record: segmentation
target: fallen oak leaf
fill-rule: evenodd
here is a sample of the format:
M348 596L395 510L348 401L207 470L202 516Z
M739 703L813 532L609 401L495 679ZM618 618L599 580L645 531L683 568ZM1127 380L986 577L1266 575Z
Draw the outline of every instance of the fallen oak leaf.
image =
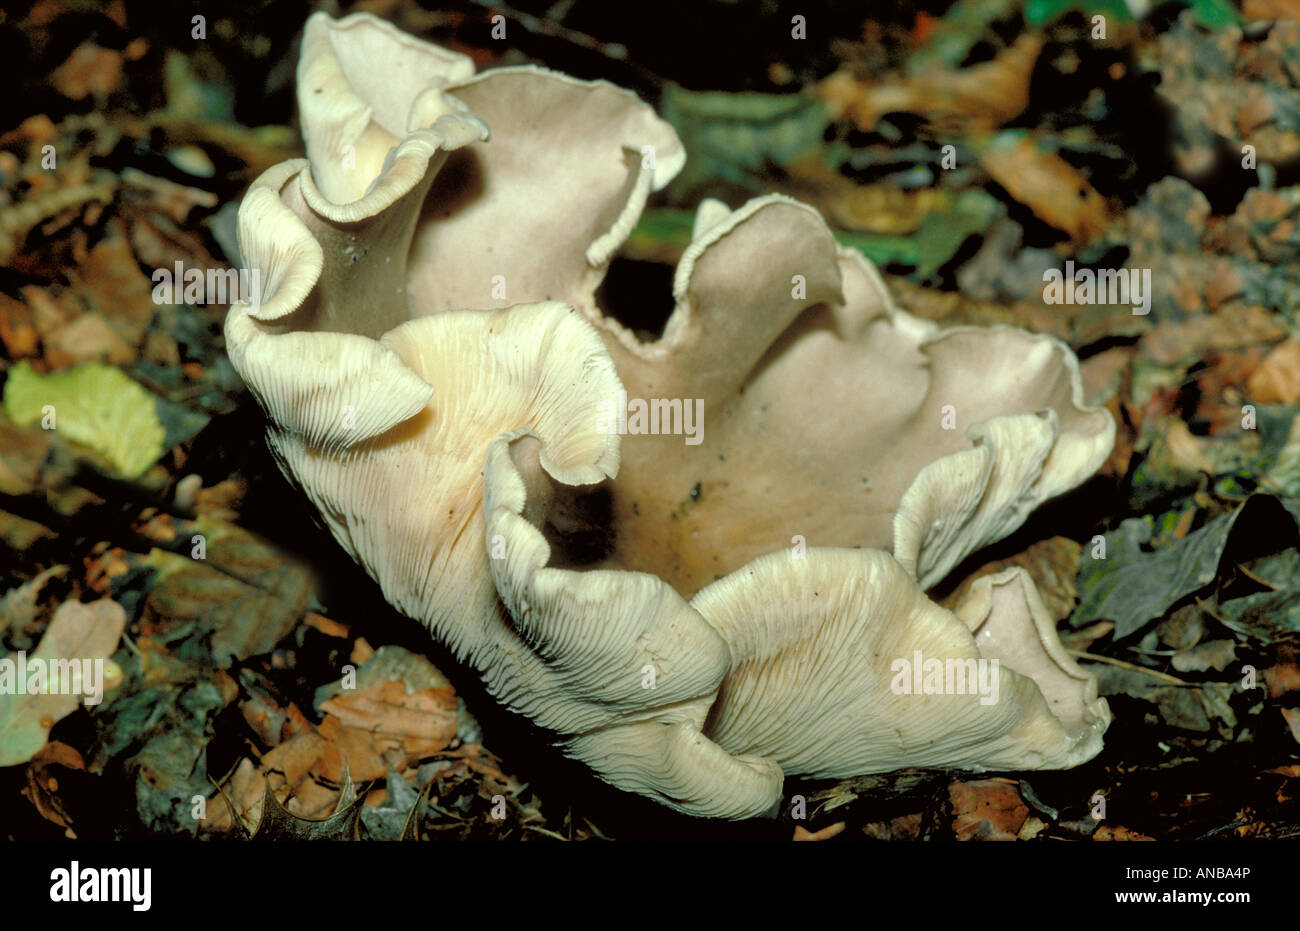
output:
M307 604L307 589L294 585L284 596L263 590L203 561L154 548L145 562L158 573L145 602L144 619L166 632L162 639L181 642L173 645L173 653L187 661L226 669L235 662L268 652L295 627Z
M328 714L319 729L321 735L364 752L368 749L377 757L386 757L395 752L412 761L445 749L455 737L457 700L451 687L429 688L408 693L401 681L388 680L366 690L332 697L320 706ZM372 778L367 770L361 778Z

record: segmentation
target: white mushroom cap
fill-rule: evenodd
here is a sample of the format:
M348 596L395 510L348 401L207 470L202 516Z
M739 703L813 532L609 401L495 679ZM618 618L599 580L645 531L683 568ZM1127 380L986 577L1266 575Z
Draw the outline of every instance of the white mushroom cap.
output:
M729 755L700 732L731 658L726 643L672 588L652 575L621 571L580 571L548 567L552 550L538 527L524 516L528 505L527 485L538 491L546 485L533 466L531 484L520 473L530 468L528 451L511 450L519 434L505 434L491 443L484 471L488 550L499 540L505 543L504 558L491 560L493 580L519 636L535 652L523 652L500 643L486 677L490 689L509 706L561 735L577 735L562 742L565 750L612 784L688 813L729 818L749 817L769 811L779 799L783 774L774 762L746 755ZM531 514L539 524L544 518L544 508Z
M691 447L680 436L628 435L623 444L624 468L615 486L615 518L620 530L616 557L622 564L660 575L686 594L800 535L810 544L891 548L928 588L972 552L1013 532L1035 506L1080 484L1104 462L1114 441L1114 422L1105 410L1086 407L1076 359L1056 340L1007 327L941 330L896 308L874 268L858 252L840 249L817 212L786 198L768 195L722 217L715 204L706 205L675 276L676 308L657 342L643 343L614 320L598 320L630 398L702 398L704 443ZM698 486L699 496L685 504L687 493Z
M268 414L270 446L337 538L402 612L425 621L502 703L556 733L565 749L614 784L694 814L741 818L766 811L779 799L783 771L839 776L905 765L1025 768L1073 765L1097 752L1108 715L1091 679L1067 658L1027 576L1007 573L977 584L954 616L920 593L971 551L1014 530L1037 503L1081 483L1107 456L1115 427L1106 412L1084 408L1076 361L1063 344L1008 328L941 330L894 307L875 269L856 252L840 249L817 211L784 197L757 198L737 211L706 201L674 281L675 310L660 341L645 344L601 311L594 292L649 196L680 168L684 155L673 131L627 91L534 68L508 68L473 77L469 60L410 38L376 18L311 19L300 64L299 99L310 158L277 165L257 180L240 210L241 251L263 280L260 302L232 307L225 326L232 361ZM998 701L985 705L967 695L902 695L890 690L890 663L920 651L940 660L1000 659ZM555 501L598 483L613 496L612 546L599 567L571 568L551 543ZM615 436L599 430L600 405L624 393L637 398L703 399L707 443L690 447L678 436ZM796 534L813 544L800 561L781 551ZM895 549L899 561L879 551L818 548L825 543ZM942 424L951 403L959 429Z
M430 392L425 406L386 432L340 449L323 448L301 433L273 427L268 439L274 451L314 503L337 540L378 581L388 601L409 616L422 619L460 658L475 661L490 640L489 629L502 623L483 548L483 507L480 457L494 436L522 429L542 441L541 468L568 485L597 482L618 470L618 439L593 430L595 398L617 388L617 377L592 328L564 305L540 303L491 312L458 311L412 321L387 333L378 345ZM358 394L383 404L384 391L363 384Z
M438 118L459 109L439 92L447 83L469 78L475 69L468 56L442 49L408 36L369 13L356 13L335 21L322 11L310 15L305 28L297 73L298 103L312 175L323 196L333 203L347 204L362 198L371 180L379 176L388 152L410 132L431 127Z
M614 498L620 564L656 573L686 595L799 534L812 544L889 548L929 587L971 552L1012 532L1035 506L1078 485L1100 466L1113 443L1114 423L1105 411L1084 407L1077 361L1063 343L1007 327L942 330L895 307L875 269L855 250L840 249L817 211L784 197L763 196L732 212L716 200L704 203L674 281L676 307L660 340L645 344L599 308L595 295L610 257L635 222L649 193L679 171L685 154L674 132L631 94L603 82L584 82L535 67L506 68L471 77L468 60L411 38L374 17L353 16L336 23L318 14L308 25L299 91L305 133L315 153L369 134L392 148L376 176L377 154L358 161L346 184L322 155L282 196L330 253L350 255L326 287L309 326L376 336L411 316L525 300L563 300L598 325L630 398L702 399L706 444L689 447L677 436L627 436ZM378 90L375 60L394 61L392 81ZM358 192L372 193L337 207L321 191ZM431 131L436 155L421 149L394 156Z
M778 800L784 773L830 778L915 766L1017 770L1071 767L1096 755L1111 715L1093 680L1068 657L1030 579L1017 568L978 580L955 614L932 603L898 561L880 551L821 548L767 554L702 590L688 604L660 579L637 571L557 569L542 530L555 489L511 433L494 440L484 470L487 542L505 542L504 556L491 561L493 580L517 631L536 654L498 647L500 659L488 674L491 689L512 707L560 734L580 734L562 745L609 782L692 814L742 818L767 811ZM940 668L939 693L929 693L930 662ZM916 669L900 691L898 661Z
M432 313L451 308L483 306L494 276L505 276L508 300L562 299L590 317L594 315L593 294L603 279L609 261L630 233L644 209L649 193L665 186L684 164L685 153L674 131L630 92L603 81L585 82L535 66L494 69L445 89L508 141L502 145L487 143L470 146L433 184L429 202L435 207L423 217L413 247L413 287L422 294L421 313Z
M1101 735L1110 719L1105 702L1096 698L1096 681L1084 675L1064 651L1028 578L1008 573L977 582L965 617L975 636L959 617L929 601L903 568L887 554L871 550L809 549L801 558L787 551L762 557L698 593L690 604L727 640L733 659L705 732L725 750L775 759L786 772L829 778L931 765L971 770L1065 768L1091 758L1101 749ZM944 689L967 687L964 694L918 694L914 686L931 660L944 667ZM999 659L986 667L990 688L982 695L971 680L946 678L949 662L964 675L978 669L967 661Z
M1098 697L1097 680L1070 657L1056 632L1055 624L1030 576L1022 568L1014 567L977 579L954 612L972 632L982 656L996 657L1006 666L1034 680L1052 712L1067 733L1080 736L1073 762L1059 765L1070 766L1090 758L1102 749L1102 735L1112 718L1106 701ZM1044 768L1057 764L1043 763Z

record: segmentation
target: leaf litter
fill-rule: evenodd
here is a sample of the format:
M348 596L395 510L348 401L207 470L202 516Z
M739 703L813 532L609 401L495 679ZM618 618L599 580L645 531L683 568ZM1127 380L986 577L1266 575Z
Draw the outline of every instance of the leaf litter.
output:
M236 255L228 208L261 170L298 153L285 81L293 27L266 22L250 47L235 47L214 24L215 49L163 50L147 34L118 42L133 13L115 6L82 14L98 23L102 37L63 47L49 40L69 12L43 3L13 22L37 51L0 146L0 374L0 652L61 651L70 616L102 614L93 648L121 673L99 706L0 701L0 821L9 837L228 837L410 840L769 836L824 842L937 838L1095 841L1300 835L1300 561L1295 520L1300 511L1300 190L1286 164L1300 153L1300 25L1244 28L1233 6L1213 0L1173 4L1170 16L1136 25L1124 4L1106 3L1110 35L1093 40L1082 4L1060 0L957 0L944 15L881 14L858 34L807 42L821 64L774 62L745 93L692 81L690 55L648 77L692 155L685 173L648 209L611 273L663 274L685 249L697 200L776 190L813 202L831 221L841 242L877 261L900 305L945 325L1008 323L1056 335L1079 352L1091 400L1108 405L1120 429L1114 454L1098 479L993 550L975 556L934 594L951 604L977 577L1017 564L1032 573L1069 649L1096 674L1115 715L1102 756L1066 773L982 774L911 770L835 782L788 781L787 802L804 798L807 818L752 827L705 825L637 806L530 754L484 707L472 683L452 684L419 628L395 618L297 511L260 441L261 424L223 351L220 304L154 304L149 272L175 264L220 268ZM1150 316L1120 306L1046 306L1041 274L1065 264L1153 270ZM440 15L395 2L388 12L406 27L495 61L464 15ZM32 385L58 386L59 430L42 428ZM41 167L44 145L60 152L56 169ZM1241 166L1248 143L1258 167Z

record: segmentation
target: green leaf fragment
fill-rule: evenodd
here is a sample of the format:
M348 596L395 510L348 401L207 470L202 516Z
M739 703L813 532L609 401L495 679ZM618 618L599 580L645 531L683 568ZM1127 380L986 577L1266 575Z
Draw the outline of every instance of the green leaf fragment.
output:
M1026 0L1024 11L1025 21L1032 26L1038 26L1046 23L1067 12L1078 11L1090 18L1096 15L1103 15L1114 20L1118 23L1133 23L1133 16L1124 0Z
M1245 19L1229 0L1192 0L1190 5L1196 18L1205 26L1216 30L1243 24Z
M690 243L694 217L692 211L672 209L660 209L646 212L629 236L625 250L637 256L655 254L656 247L671 247L682 251ZM906 236L836 231L835 238L841 245L858 250L877 265L899 264L913 266L918 262L918 247L916 239Z
M822 137L831 120L824 102L802 95L777 95L757 93L695 92L670 83L665 90L661 109L663 118L676 129L691 157L671 188L679 194L687 194L700 185L718 179L743 187L758 188L760 172L768 165L785 165L802 156L833 157Z
M915 235L917 261L914 277L924 280L935 273L954 256L969 236L987 229L1004 208L992 195L977 189L968 189L961 193L951 207L927 215Z
M15 424L25 427L50 423L59 434L102 455L117 472L127 479L138 478L163 455L166 431L158 416L155 396L114 367L93 363L46 375L35 372L27 362L21 362L10 369L3 402L6 414Z

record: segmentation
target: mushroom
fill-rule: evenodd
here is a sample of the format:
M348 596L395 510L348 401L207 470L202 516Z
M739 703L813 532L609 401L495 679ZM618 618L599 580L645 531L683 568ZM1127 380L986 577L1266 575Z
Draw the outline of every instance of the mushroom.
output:
M255 182L239 210L240 251L262 284L259 303L231 307L225 326L231 359L268 415L268 441L287 476L301 486L336 539L377 582L393 607L425 623L504 705L555 733L563 749L613 784L689 813L737 819L766 812L779 800L785 772L835 777L915 765L1010 769L1073 766L1097 753L1110 714L1093 681L1066 654L1027 574L982 578L954 614L936 606L923 593L969 553L1013 531L1036 505L1083 482L1107 457L1115 428L1106 412L1083 407L1077 362L1064 344L1007 327L940 329L895 307L875 269L857 252L840 248L816 210L782 196L760 197L737 210L706 200L674 281L675 308L660 339L645 343L601 308L596 289L647 200L685 159L675 133L629 92L528 66L473 75L468 59L411 38L367 13L335 21L318 12L306 24L297 90L309 157L276 165ZM895 664L915 661L982 675L986 692L901 688ZM676 417L665 434L623 433L623 408L637 401ZM683 434L687 408L704 412L696 444Z
M563 748L612 783L688 813L733 818L763 814L779 799L784 772L831 778L927 765L984 770L1066 768L1097 754L1110 715L1093 679L1068 656L1029 576L1019 568L978 579L954 614L931 602L900 563L884 551L838 548L789 549L761 556L699 592L688 602L656 576L628 570L578 570L559 567L543 529L556 489L529 449L514 449L514 433L493 440L484 474L487 539L504 542L501 558L489 560L493 579L506 609L528 638L542 645L616 718L576 717L583 708L571 699L548 727L576 735Z

